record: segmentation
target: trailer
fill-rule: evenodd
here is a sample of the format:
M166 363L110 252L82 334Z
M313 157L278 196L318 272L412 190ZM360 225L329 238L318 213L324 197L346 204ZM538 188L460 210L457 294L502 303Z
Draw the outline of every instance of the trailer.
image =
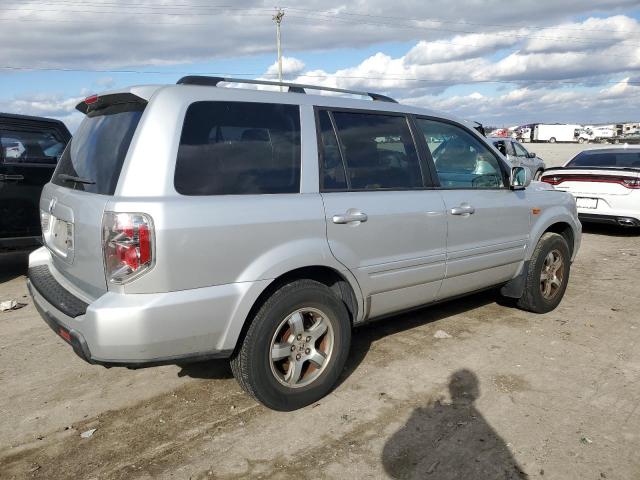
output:
M573 124L535 124L533 130L532 141L537 142L547 142L551 143L562 142L577 142L582 125Z

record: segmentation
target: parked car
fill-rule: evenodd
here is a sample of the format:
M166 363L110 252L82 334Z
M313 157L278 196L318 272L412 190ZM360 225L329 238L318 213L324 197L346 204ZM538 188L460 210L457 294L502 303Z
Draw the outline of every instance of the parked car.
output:
M640 144L640 132L636 132L634 133L629 133L613 137L613 143L618 144L624 143L629 144Z
M547 169L540 179L552 185L557 189L571 193L575 196L580 220L584 222L608 223L623 226L640 227L640 148L613 148L586 150L579 153L562 167Z
M218 87L221 82L256 83L251 81L187 76L174 85L134 87L91 97L77 106L86 115L40 199L46 246L31 254L27 285L45 321L86 361L97 364L133 366L219 357L230 358L233 373L245 390L268 407L286 411L313 403L333 389L348 356L353 325L487 288L500 287L504 296L516 298L520 307L540 314L554 309L562 299L582 234L573 199L568 193L530 186L528 169L509 166L496 149L470 123L434 112L399 104L383 95L292 84L258 83L288 86L288 92ZM372 101L326 95L307 95L312 88L368 96Z
M537 157L535 153L527 151L525 147L517 141L511 138L495 137L489 137L488 140L505 156L512 166L521 166L527 168L530 172L533 179L537 179L547 166L541 158Z
M46 118L0 113L0 250L28 248L38 244L41 238L39 204L42 187L49 181L58 160L71 136L65 125L60 121Z

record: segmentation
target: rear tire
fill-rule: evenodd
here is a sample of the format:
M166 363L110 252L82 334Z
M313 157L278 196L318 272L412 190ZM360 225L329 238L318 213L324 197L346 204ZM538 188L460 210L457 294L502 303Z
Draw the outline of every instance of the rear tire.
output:
M266 406L275 410L289 411L304 407L319 400L331 391L343 369L349 352L351 336L351 324L348 312L343 302L325 285L313 280L296 280L279 288L262 304L252 319L244 338L231 359L231 369L237 381L247 393Z
M534 251L530 261L523 294L517 303L519 308L536 313L547 313L555 309L561 301L566 290L570 273L570 252L567 242L564 237L556 233L546 232L540 239Z
M556 139L555 137L551 137L549 140L549 143L556 143Z

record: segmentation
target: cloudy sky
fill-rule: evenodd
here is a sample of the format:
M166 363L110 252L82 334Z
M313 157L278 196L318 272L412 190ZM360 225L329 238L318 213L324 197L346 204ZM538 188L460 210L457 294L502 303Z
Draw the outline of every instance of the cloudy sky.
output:
M491 125L512 125L539 121L589 123L640 119L640 0L499 0L414 0L394 3L388 0L320 1L310 0L281 5L285 12L282 31L285 74L288 80L383 92L404 102L445 111ZM276 78L274 3L249 1L219 3L202 0L133 1L107 0L0 0L0 111L50 116L64 120L73 130L81 118L73 109L78 100L89 94L132 84L173 83L184 74L203 73L254 78Z

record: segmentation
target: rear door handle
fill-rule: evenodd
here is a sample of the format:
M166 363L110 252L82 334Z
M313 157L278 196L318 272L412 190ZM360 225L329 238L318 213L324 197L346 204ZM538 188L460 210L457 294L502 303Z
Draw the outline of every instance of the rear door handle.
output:
M0 181L20 181L24 180L24 176L22 175L14 175L0 174Z
M460 206L452 208L450 212L453 215L459 215L472 214L475 212L475 208L473 206L466 204L461 204Z
M365 222L368 220L368 216L364 213L357 211L349 211L342 214L334 215L332 218L333 223L338 224L346 224L356 222Z

